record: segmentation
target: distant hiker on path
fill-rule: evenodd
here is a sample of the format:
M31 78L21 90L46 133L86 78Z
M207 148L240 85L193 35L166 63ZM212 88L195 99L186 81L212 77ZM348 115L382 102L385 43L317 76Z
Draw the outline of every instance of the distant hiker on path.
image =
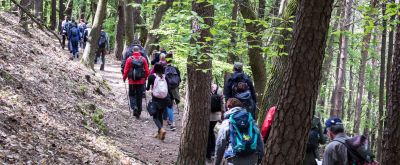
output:
M318 117L314 116L312 120L311 130L309 132L307 145L306 154L303 163L303 165L317 165L317 164L316 160L320 160L319 151L319 145L321 144L325 144L326 139L324 135L323 136L323 131L320 120Z
M65 47L65 41L68 37L69 26L70 20L68 16L65 16L63 21L62 22L60 32L62 36L62 45L61 45L64 50ZM69 46L68 49L69 51Z
M167 53L164 48L160 47L159 49L159 53L158 51L157 53L152 55L151 60L151 64L153 65L158 62L160 61L160 55L163 54L167 54Z
M104 70L105 62L105 57L109 48L109 40L107 35L103 28L102 27L100 38L98 44L98 48L95 60L95 63L97 63L98 59L101 58L101 61L100 70Z
M261 162L264 154L264 145L259 131L256 124L253 119L251 115L246 109L242 108L242 102L235 98L229 98L226 104L229 110L224 114L224 120L221 125L216 143L216 158L215 165L220 165L223 158L225 158L229 165L254 165Z
M85 44L84 37L84 33L87 27L86 23L85 23L84 19L80 19L80 23L78 24L78 28L80 32L80 36L81 38L79 44L80 42L80 47L83 48L84 48Z
M146 60L148 64L149 62L149 61L144 49L141 45L141 43L137 40L136 40L128 47L127 47L123 54L121 62L121 72L123 72L125 65L127 59L131 56L132 56L133 51L134 47L138 47L137 48L141 54L141 56L143 56Z
M71 60L73 60L75 58L79 58L79 46L80 36L80 32L75 22L71 22L70 24L71 27L68 32L68 36L71 49L71 53L72 55L70 59Z
M216 136L215 138L214 128L218 122L223 120L224 103L223 98L223 90L216 84L212 84L211 87L211 107L210 111L211 111L210 115L209 132L208 137L207 152L206 157L208 162L211 163L212 161L212 156L215 156Z
M180 72L178 68L172 65L173 59L173 53L168 53L165 58L166 62L165 64L162 64L164 66L165 70L165 74L168 85L171 102L168 106L167 109L163 114L163 119L166 120L168 119L168 124L170 127L171 132L176 130L176 126L174 118L174 114L173 103L175 101L177 108L180 101L179 88L181 80L181 76ZM161 54L161 59L160 63L160 65L164 57Z
M133 51L133 55L128 58L125 65L124 70L123 78L124 82L128 77L129 79L129 98L131 109L133 110L135 118L140 118L140 117L142 110L142 101L144 86L146 79L149 75L149 71L148 64L144 57L143 57L139 51L139 47L134 46Z
M168 93L168 85L165 74L164 73L164 68L160 63L156 63L154 66L154 71L155 73L149 76L147 87L146 89L149 90L151 89L152 97L152 99L148 106L149 113L153 116L153 119L158 129L157 133L154 136L154 137L164 141L166 133L166 132L163 128L163 118L162 116L167 107L170 103L171 102L170 97Z
M224 95L226 100L230 98L236 98L240 100L243 104L243 107L245 107L247 111L251 113L253 115L253 119L255 117L256 105L257 100L256 99L256 95L252 80L251 80L249 76L244 73L243 68L243 64L238 62L237 61L234 65L234 72L231 76L227 81L224 87Z

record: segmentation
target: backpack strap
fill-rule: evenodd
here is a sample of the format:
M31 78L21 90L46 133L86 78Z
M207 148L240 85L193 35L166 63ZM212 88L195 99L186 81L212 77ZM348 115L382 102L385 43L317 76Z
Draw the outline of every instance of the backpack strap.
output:
M338 142L342 144L346 147L349 152L348 153L348 160L350 161L350 160L352 161L351 153L352 154L358 158L358 159L363 160L364 160L362 156L360 155L359 154L359 153L352 148L345 142L338 140L332 140ZM348 162L350 163L352 162Z

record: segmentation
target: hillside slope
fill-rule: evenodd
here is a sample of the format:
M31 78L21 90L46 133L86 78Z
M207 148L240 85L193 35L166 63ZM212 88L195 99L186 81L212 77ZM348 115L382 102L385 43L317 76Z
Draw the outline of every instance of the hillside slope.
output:
M107 133L107 127L103 122L103 112L107 107L108 103L114 101L109 97L113 95L106 82L93 72L83 67L77 62L67 60L69 55L57 46L58 41L35 28L31 28L28 35L18 24L18 17L0 11L0 164L136 164L134 160L127 157L112 144L112 140L102 135Z

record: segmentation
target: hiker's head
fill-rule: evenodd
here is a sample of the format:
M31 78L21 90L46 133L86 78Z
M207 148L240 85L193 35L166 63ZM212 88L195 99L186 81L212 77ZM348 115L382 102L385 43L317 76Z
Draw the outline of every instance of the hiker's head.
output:
M159 50L161 52L165 51L166 50L162 47L160 47Z
M65 20L69 20L69 16L65 16L64 19Z
M168 53L166 56L166 59L167 63L172 63L173 59L173 54L172 53Z
M141 45L141 42L138 40L134 40L132 43L132 45Z
M137 46L134 46L133 48L133 52L139 52L140 50L141 49Z
M229 100L228 98L226 105L227 103L227 108L230 109L234 108L235 107L242 107L243 105L241 101L236 98L230 98Z
M164 74L164 67L161 63L157 62L154 66L154 72L157 74Z
M161 53L159 58L161 62L162 61L166 61L166 55L163 53Z
M344 133L344 127L342 122L340 118L336 117L334 117L329 119L325 122L325 125L326 127L324 133L326 133L327 134L329 138L334 139L338 133Z
M242 72L243 70L243 64L239 62L235 62L234 65L234 69L233 67L234 71L238 72Z

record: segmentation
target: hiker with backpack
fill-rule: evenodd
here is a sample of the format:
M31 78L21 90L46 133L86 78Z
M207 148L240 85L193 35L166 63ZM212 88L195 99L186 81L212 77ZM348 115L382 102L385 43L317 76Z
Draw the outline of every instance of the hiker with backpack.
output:
M151 60L151 64L153 65L158 62L160 61L160 55L163 54L167 54L167 53L164 48L160 47L159 49L159 53L158 51L157 53L152 55Z
M80 19L80 23L79 23L78 27L80 34L81 39L80 40L79 44L81 48L84 48L85 45L83 44L85 43L83 38L85 30L86 30L87 26L84 20L85 19Z
M83 37L83 41L84 45L83 43L83 48L87 47L86 46L86 42L88 41L88 37L90 32L92 28L92 27L89 23L86 27L85 31L84 29Z
M121 64L121 70L122 74L125 66L125 64L127 59L132 55L134 47L138 47L137 48L141 54L141 56L145 58L148 64L149 64L149 61L145 50L141 45L140 41L136 40L134 40L131 45L127 47L123 54L121 61L122 61Z
M65 45L65 41L68 37L69 26L70 20L68 16L65 16L63 21L62 22L60 32L62 36L62 49L64 49ZM69 47L68 48L69 50Z
M146 79L149 75L149 71L148 64L144 57L140 54L138 46L133 49L132 57L131 55L126 61L123 77L124 83L127 78L129 79L129 98L130 106L134 113L134 115L137 119L141 117L140 116L142 111L142 101L144 86Z
M104 70L105 62L105 56L108 49L109 51L109 40L107 34L104 30L102 27L100 37L98 44L98 48L95 60L95 63L97 63L98 58L101 58L101 61L100 70Z
M317 161L316 160L320 161L319 152L319 145L321 144L325 144L326 139L324 135L323 136L323 132L320 120L318 117L314 116L312 120L311 129L309 132L308 137L308 139L306 153L305 157L303 161L303 165L317 165Z
M212 84L211 87L211 110L209 128L208 140L206 157L208 162L212 162L212 156L214 156L215 151L216 139L214 131L214 129L217 123L223 120L224 103L223 100L223 90L216 84Z
M247 111L251 113L254 119L255 116L256 106L257 99L256 101L256 95L252 80L251 80L249 76L244 73L243 68L243 64L235 61L234 66L234 72L231 76L227 81L224 87L224 95L226 100L230 98L236 98L242 101L243 105Z
M220 165L224 157L229 164L234 165L253 165L261 163L264 153L264 145L259 131L256 124L253 119L251 114L242 107L243 105L241 101L235 98L230 98L226 103L227 108L228 106L228 111L224 113L224 120L221 125L216 143L216 158L215 165Z
M166 75L164 73L164 68L160 63L156 63L154 66L154 74L150 75L148 81L146 90L151 90L152 98L151 102L148 105L148 110L150 115L153 116L153 119L158 129L154 137L158 139L163 140L165 139L166 132L163 128L163 118L162 116L167 107L170 103L170 97L168 91L168 84L166 79Z
M71 27L68 34L69 42L70 43L72 56L71 55L70 60L73 60L75 58L79 58L79 49L80 33L78 28L75 22L72 22Z
M168 121L167 122L167 123L170 127L171 132L176 130L176 125L174 119L174 113L173 104L175 101L177 108L180 101L179 88L179 87L181 80L181 76L180 72L178 68L172 65L173 59L173 53L169 53L165 56L165 60L166 64L163 64L166 78L168 84L169 94L171 101L167 108L167 109L163 114L163 119ZM162 54L159 59L162 60L158 63L162 63L163 58L164 58Z

